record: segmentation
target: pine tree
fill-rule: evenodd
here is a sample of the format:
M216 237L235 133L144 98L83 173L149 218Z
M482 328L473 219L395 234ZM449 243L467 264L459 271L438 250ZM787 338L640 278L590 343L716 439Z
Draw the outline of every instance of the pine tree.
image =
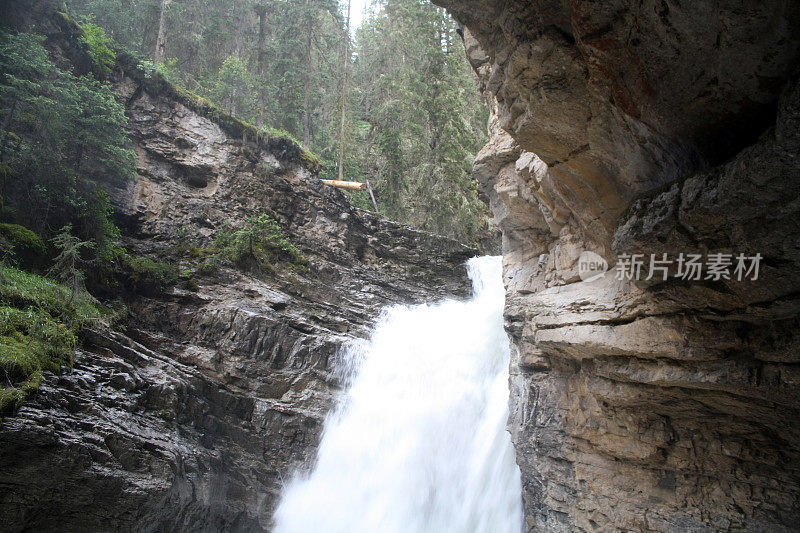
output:
M43 37L23 33L14 35L0 34L0 154L6 175L14 177L2 181L0 193L17 222L21 223L46 236L55 228L73 222L77 234L84 239L93 239L102 250L109 245L114 233L109 218L108 199L102 192L103 184L122 181L134 175L135 155L124 146L128 142L125 129L126 119L122 105L117 101L110 87L87 76L76 77L57 68L52 62L42 45Z
M225 59L219 71L215 84L210 93L214 101L230 114L249 118L257 115L254 84L251 74L242 60L234 55Z
M68 224L62 228L52 240L53 245L59 252L49 272L58 280L70 288L70 297L66 305L71 305L77 292L85 292L85 276L81 266L83 262L81 257L84 250L90 250L94 249L94 244L80 239L72 234L72 225Z
M479 202L473 181L470 176L471 160L485 139L485 114L474 111L481 108L453 20L440 8L413 0L383 0L379 11L364 23L358 35L358 58L355 83L362 92L361 110L370 127L362 144L368 148L362 152L369 174L375 176L380 205L387 216L434 231L467 240L475 240L485 224L484 206Z
M487 114L480 102L454 21L444 11L425 0L377 0L355 37L350 53L345 0L341 7L333 0L180 0L161 10L163 0L68 0L70 7L83 16L94 15L94 21L129 46L151 57L158 37L162 13L164 18L163 64L169 64L176 80L191 90L209 98L229 112L257 125L286 130L312 149L323 162L322 177L367 181L374 186L379 211L394 219L475 243L486 229L486 218L470 175L472 158L485 140ZM351 197L358 207L373 208L365 190Z

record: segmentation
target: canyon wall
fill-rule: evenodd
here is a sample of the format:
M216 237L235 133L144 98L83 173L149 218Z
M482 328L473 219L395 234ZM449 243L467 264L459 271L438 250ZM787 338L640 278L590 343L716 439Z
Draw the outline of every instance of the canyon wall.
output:
M476 159L475 171L504 236L507 329L512 340L511 411L509 425L522 473L527 526L531 530L558 531L789 531L800 521L800 466L798 316L800 309L800 89L796 79L800 47L800 5L789 1L748 2L606 1L433 0L450 11L462 25L467 54L491 114L491 140ZM668 280L620 280L613 269L622 253L667 255L725 253L763 256L758 280L680 280L673 262ZM607 259L612 270L599 280L580 281L578 257L585 250Z
M325 416L343 382L335 364L339 348L350 340L366 337L384 305L468 296L470 289L464 261L478 253L454 241L413 230L352 207L344 193L320 184L312 157L289 138L254 136L251 129L137 66L134 60L121 54L110 80L126 106L132 143L138 159L137 179L110 188L127 251L180 264L183 270L198 266L186 258L213 244L214 235L228 223L235 226L264 212L272 216L309 262L304 268L264 265L260 274L230 268L198 269L191 280L157 296L126 296L127 316L114 330L88 330L72 371L61 375L46 374L40 390L0 426L0 530L113 531L268 531L281 486L298 469L312 464ZM46 35L48 48L59 63L80 73L90 63L76 37L74 24L44 2L33 2L4 14L4 21Z

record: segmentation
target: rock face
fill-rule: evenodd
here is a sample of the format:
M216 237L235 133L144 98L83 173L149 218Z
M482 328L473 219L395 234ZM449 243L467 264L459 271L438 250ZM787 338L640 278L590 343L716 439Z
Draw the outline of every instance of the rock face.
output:
M492 138L476 160L476 172L504 236L507 326L513 345L510 428L522 472L527 525L531 530L580 531L794 530L800 518L800 435L796 422L800 405L800 356L797 349L800 276L800 92L795 75L800 55L800 6L792 2L561 1L433 0L448 9L463 25L467 53L492 114ZM613 268L619 254L739 253L763 255L759 280L643 281L616 280L613 273L593 282L580 282L577 259L584 249L601 254Z
M226 268L197 278L194 288L176 288L159 297L131 297L127 302L128 318L118 332L96 331L88 333L71 374L46 376L40 391L0 427L0 530L268 531L281 483L313 460L324 418L342 381L335 363L342 344L366 335L384 305L466 296L470 292L464 262L477 252L453 241L413 230L351 207L343 193L321 184L296 144L283 139L243 139L242 128L225 117L213 118L194 109L191 96L176 95L157 85L133 65L121 60L112 80L127 108L138 164L138 178L111 191L123 228L128 251L178 261L175 248L208 245L225 221L235 224L268 212L309 260L307 269L282 268L257 276ZM79 51L67 34L69 23L40 2L23 15L34 20L57 59L79 66Z

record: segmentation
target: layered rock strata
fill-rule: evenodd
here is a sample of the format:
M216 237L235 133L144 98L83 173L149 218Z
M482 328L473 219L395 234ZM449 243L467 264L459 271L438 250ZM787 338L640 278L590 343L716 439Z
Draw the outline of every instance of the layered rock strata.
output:
M800 154L800 93L796 76L800 46L800 6L788 1L749 2L505 1L436 0L463 24L467 52L492 115L492 138L476 160L476 172L504 236L507 327L513 344L510 427L522 472L527 526L531 530L558 531L794 531L800 518L800 448L798 437L800 358L797 347L800 276ZM618 254L742 254L763 256L758 280L680 280L673 263L669 280L618 280L614 274L590 283L580 281L578 257L586 250L601 254L614 269Z
M342 344L365 337L384 305L468 296L465 261L477 252L451 240L413 230L352 207L343 193L319 183L312 159L290 140L247 137L249 129L227 117L203 111L202 102L154 79L122 56L111 79L126 107L139 170L135 180L110 189L128 252L181 262L181 250L208 248L224 224L239 225L249 217L269 213L308 260L305 269L279 265L248 273L226 267L193 277L195 285L179 286L160 296L127 298L128 317L117 331L89 331L71 373L46 376L39 392L0 426L0 530L268 531L282 482L312 463L324 418L343 379L336 361ZM40 1L18 16L47 37L53 57L79 71L86 63L68 20Z

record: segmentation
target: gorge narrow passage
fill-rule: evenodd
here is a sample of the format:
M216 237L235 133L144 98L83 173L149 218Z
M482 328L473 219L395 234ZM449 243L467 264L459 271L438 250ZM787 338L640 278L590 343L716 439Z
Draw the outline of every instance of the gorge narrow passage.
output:
M312 471L288 482L275 517L277 533L320 531L339 532L513 532L522 531L521 481L507 427L509 347L503 324L504 290L501 277L502 261L498 256L471 259L467 265L475 294L469 302L447 301L431 305L398 306L387 309L368 342L346 348L342 365L352 370L349 384L338 406L327 419L317 459Z

